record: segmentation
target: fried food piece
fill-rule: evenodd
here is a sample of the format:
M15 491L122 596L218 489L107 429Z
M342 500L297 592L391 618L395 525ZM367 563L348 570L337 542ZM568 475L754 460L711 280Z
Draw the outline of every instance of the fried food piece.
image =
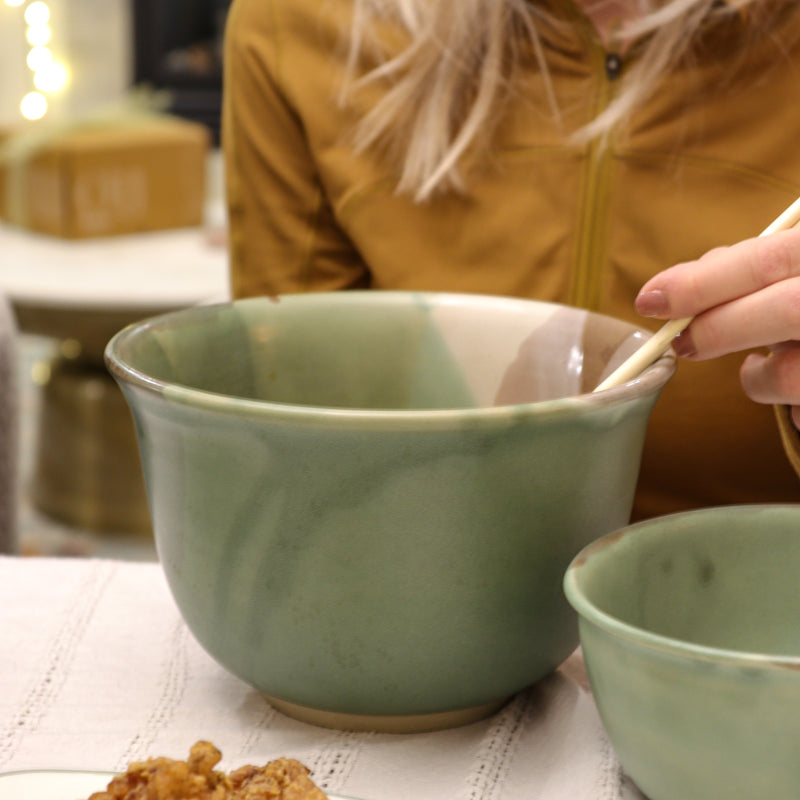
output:
M182 761L161 757L132 763L126 772L114 777L105 790L91 795L87 800L327 800L326 796L310 779L308 769L297 760L286 758L278 758L263 767L245 766L226 774L213 768L221 760L221 753L212 743L198 740L191 748L188 760Z

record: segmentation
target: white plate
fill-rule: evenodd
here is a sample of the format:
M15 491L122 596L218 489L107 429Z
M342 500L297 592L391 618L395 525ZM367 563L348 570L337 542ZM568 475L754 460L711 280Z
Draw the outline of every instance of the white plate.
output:
M15 800L25 798L25 800L83 800L93 793L104 789L111 778L111 773L78 771L23 771L0 774L0 800Z
M111 777L111 773L101 772L45 770L47 771L23 771L0 774L0 800L85 800L90 794L103 790L107 785ZM329 800L358 800L355 798L346 798L340 795L328 794Z

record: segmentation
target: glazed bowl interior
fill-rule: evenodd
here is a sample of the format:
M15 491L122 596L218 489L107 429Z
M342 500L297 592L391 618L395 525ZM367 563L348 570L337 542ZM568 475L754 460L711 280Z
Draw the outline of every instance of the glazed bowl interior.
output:
M475 296L442 295L432 302L430 296L399 293L351 292L333 297L324 293L271 301L259 299L193 310L191 317L169 318L120 338L115 342L114 359L149 380L240 400L252 400L301 407L382 411L475 409L572 397L590 392L600 380L642 344L649 334L619 320L552 304ZM648 383L658 382L672 366L668 360L643 378Z
M732 658L752 654L767 657L800 657L800 529L779 522L779 510L762 511L761 518L749 516L745 508L734 507L710 516L686 516L645 524L624 535L590 546L570 578L570 592L581 613L626 635L692 652L695 647L727 652Z

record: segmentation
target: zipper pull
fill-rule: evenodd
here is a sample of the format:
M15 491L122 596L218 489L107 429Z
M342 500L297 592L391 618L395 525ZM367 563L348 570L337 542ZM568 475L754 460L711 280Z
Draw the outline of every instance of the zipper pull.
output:
M605 59L605 70L608 80L612 81L618 78L622 69L622 59L617 53L607 53Z

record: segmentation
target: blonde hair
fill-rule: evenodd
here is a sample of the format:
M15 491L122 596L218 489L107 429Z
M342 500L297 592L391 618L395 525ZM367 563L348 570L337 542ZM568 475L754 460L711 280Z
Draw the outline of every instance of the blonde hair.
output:
M399 169L398 192L411 194L420 201L438 192L463 188L462 159L469 149L486 149L501 105L510 96L521 42L529 42L544 78L546 100L554 116L559 117L558 104L550 80L540 31L564 24L547 11L546 4L527 0L354 0L354 13L350 39L348 82L344 94L375 83L387 83L379 101L362 119L354 137L358 149L378 148ZM691 48L695 34L706 21L745 11L752 17L768 0L638 0L642 15L619 32L626 39L649 34L637 63L624 78L615 100L583 129L571 133L575 139L584 141L605 135L628 116L653 87ZM384 21L399 27L406 37L406 45L386 56L375 30ZM356 66L365 55L376 62L360 77Z

